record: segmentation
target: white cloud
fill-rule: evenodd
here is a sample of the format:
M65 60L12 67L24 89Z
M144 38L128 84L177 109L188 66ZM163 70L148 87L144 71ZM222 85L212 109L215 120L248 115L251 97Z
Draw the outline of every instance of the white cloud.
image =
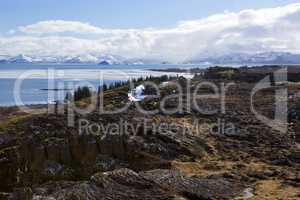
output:
M88 23L85 23L77 21L52 20L48 20L50 21L41 21L37 23L26 26L22 26L18 28L19 31L26 34L34 34L39 35L63 33L69 33L88 34L117 34L135 31L135 30L108 29L104 29L99 27L93 26Z
M87 23L85 23L74 21L53 20L51 21L42 21L31 25L19 27L19 30L24 33L29 34L42 34L61 33L65 32L84 33L99 33L104 31L100 28L92 26Z
M41 55L80 55L88 53L99 54L114 54L129 58L141 58L165 60L177 62L208 55L214 55L235 52L252 53L266 51L281 51L300 52L300 3L280 7L256 10L245 10L238 12L226 12L198 20L184 21L179 22L175 27L167 29L150 28L138 29L105 29L85 23L74 21L65 21L61 20L51 21L44 21L33 24L27 26L19 27L13 35L4 37L0 37L0 54L7 54L14 55L18 54Z

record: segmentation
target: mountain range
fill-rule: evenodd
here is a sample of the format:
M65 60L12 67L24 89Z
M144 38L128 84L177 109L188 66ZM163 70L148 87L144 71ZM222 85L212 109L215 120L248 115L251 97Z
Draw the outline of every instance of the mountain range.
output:
M0 63L55 63L78 64L88 64L111 65L115 65L122 64L131 65L154 64L160 64L171 63L173 62L142 59L127 59L123 57L114 55L100 55L98 56L89 54L76 56L30 56L21 54L21 55L14 56L0 55ZM178 64L202 64L204 63L209 65L212 64L237 64L241 65L246 64L300 64L300 54L296 54L285 52L262 52L264 53L250 54L240 53L236 53L219 56L201 57L194 59L189 60L182 63L175 63Z
M250 54L240 53L236 53L219 56L209 57L199 59L195 59L188 62L189 63L198 63L219 64L237 64L241 65L246 64L300 64L300 54L296 54L285 52L264 52L262 53Z
M84 55L74 56L31 56L20 54L22 55L12 56L0 55L0 63L58 63L79 64L97 64L104 63L104 62L109 65L116 64L120 64L124 63L125 59L119 56L107 55L96 56L88 54Z

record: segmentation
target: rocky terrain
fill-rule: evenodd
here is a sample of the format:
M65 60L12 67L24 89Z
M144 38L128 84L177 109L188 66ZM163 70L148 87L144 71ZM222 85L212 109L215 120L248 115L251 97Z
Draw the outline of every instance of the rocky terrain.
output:
M75 113L75 126L69 127L66 113L38 114L32 115L21 112L14 108L1 108L0 129L0 200L55 200L150 199L205 200L240 199L263 200L270 199L295 200L300 199L300 149L298 145L300 134L300 107L297 103L300 97L296 95L300 88L296 83L288 84L289 94L289 114L288 131L284 133L274 130L257 119L250 110L250 93L255 84L239 81L228 90L225 100L226 104L226 113L218 112L212 115L200 113L193 108L170 114L160 111L154 115L139 112L136 105L132 104L125 112L114 114L102 114L95 111L85 115ZM255 108L264 115L272 117L274 113L274 87L260 92L255 96ZM122 87L106 91L104 95L105 109L113 109L127 103L127 88ZM149 99L140 104L146 111L158 108L159 99ZM88 129L80 129L83 118L91 124L102 124L111 134L105 134L103 129L95 126ZM197 102L207 108L220 108L220 101L213 99ZM130 122L131 126L126 126L126 134L109 126L114 123L119 125L120 121ZM173 124L177 126L164 130L152 128L157 125ZM169 109L176 108L178 101L171 98L166 104ZM234 126L234 132L219 131L230 124ZM199 77L192 81L192 91L200 81ZM162 88L162 95L169 93L173 88ZM196 130L195 122L206 125ZM209 88L202 88L201 93L209 93ZM220 80L213 80L218 85ZM87 102L80 102L81 107Z

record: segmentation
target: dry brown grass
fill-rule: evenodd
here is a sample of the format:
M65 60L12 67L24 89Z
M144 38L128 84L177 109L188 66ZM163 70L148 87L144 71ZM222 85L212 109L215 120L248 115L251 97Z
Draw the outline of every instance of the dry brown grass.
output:
M205 177L213 175L218 175L230 172L235 164L234 162L226 161L222 162L214 161L207 161L187 162L183 162L173 161L172 164L172 168L177 170L187 175L188 176L201 176Z
M178 170L188 176L200 176L205 177L213 175L220 175L226 173L231 172L234 168L239 167L240 173L246 173L249 171L254 171L259 172L267 170L274 170L274 166L261 162L255 161L247 163L243 163L237 162L225 161L201 160L203 161L191 162L184 162L172 161L172 168ZM261 180L257 182L254 187L254 197L250 198L250 200L300 200L300 189L290 185L283 184L283 180L275 178L268 180ZM243 198L240 197L236 199L242 200ZM279 172L282 167L278 167Z
M292 186L283 185L281 181L277 180L262 180L264 181L259 181L256 185L255 192L255 196L250 200L280 200L278 199L287 200L299 200L300 198L298 195L300 194L300 189Z
M0 123L0 132L5 132L14 128L15 128L16 124L16 123L29 117L31 115L25 114L20 114L18 115L10 116L5 119L6 120L1 120Z

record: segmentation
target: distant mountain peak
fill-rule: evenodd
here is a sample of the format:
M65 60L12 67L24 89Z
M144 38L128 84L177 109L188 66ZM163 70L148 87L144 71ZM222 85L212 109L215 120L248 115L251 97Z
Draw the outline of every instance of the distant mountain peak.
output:
M254 54L239 53L235 53L219 56L203 58L198 60L196 59L193 60L189 63L201 63L222 64L300 64L300 54L295 54L288 52L262 52Z
M160 60L142 59L137 58L135 59L129 59L117 55L103 54L94 55L96 54L88 54L69 56L36 56L20 54L21 55L14 56L0 55L0 63L57 63L80 64L88 64L111 65L116 65L120 64L129 65L156 64L161 64L172 63L165 60L161 61ZM190 60L182 63L187 63L196 64L203 63L212 65L221 64L236 64L240 65L249 64L300 64L300 54L295 54L288 52L275 52L272 51L268 52L260 52L255 54L239 53L233 53L224 55L205 57Z
M20 54L20 55L13 57L8 60L10 63L32 63L33 61L33 59L31 57L27 56L23 55L25 54Z

